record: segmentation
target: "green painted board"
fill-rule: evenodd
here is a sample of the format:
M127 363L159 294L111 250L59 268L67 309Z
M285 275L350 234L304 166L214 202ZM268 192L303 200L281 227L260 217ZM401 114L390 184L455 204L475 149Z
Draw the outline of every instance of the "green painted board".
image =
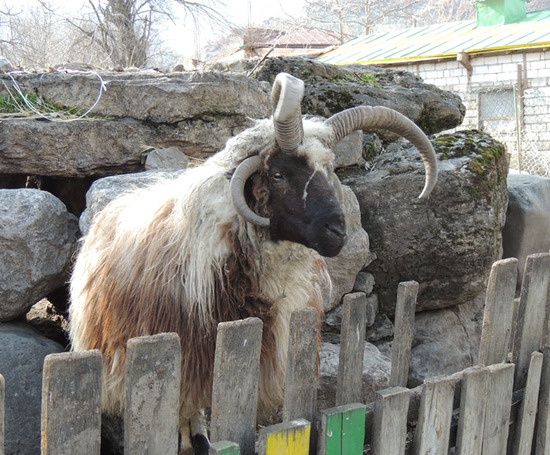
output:
M361 455L363 451L365 432L366 406L359 403L353 403L325 410L321 412L321 430L319 438L319 455Z
M209 452L209 455L240 455L240 449L238 444L232 442L226 441L222 441L211 444Z
M321 427L319 449L320 455L340 455L342 452L342 424L343 414L341 411L333 412L340 407L336 408L332 408L321 412Z

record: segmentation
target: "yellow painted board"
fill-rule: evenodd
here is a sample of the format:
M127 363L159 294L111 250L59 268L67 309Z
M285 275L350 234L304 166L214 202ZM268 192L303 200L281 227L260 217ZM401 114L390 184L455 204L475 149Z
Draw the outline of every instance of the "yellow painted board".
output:
M275 425L262 429L260 433L260 455L305 455L309 454L311 428L311 424L305 419L298 419L288 422Z

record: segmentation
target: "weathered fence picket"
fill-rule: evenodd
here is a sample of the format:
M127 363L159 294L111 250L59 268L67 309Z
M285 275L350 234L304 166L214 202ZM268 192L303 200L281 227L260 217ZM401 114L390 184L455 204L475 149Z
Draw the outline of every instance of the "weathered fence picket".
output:
M299 418L304 418L314 425L315 417L317 410L317 339L318 335L317 318L317 311L311 307L293 312L291 317L287 368L285 380L285 391L282 415L285 422Z
M41 424L41 455L99 455L100 449L101 415L100 411L102 362L101 353L97 350L92 351L52 354L45 357L43 372Z
M511 346L512 330L514 311L514 300L518 270L517 265L519 261L513 257L495 262L491 269L487 288L478 363L485 365L489 365L506 362Z
M409 404L410 392L407 388L401 387L393 387L376 393L376 399L375 399L371 449L372 455L401 455L405 453L407 430L407 419ZM386 436L391 434L391 438Z
M550 452L550 346L545 346L543 350L543 364L541 376L541 382L536 427L535 450L535 455L544 455Z
M509 430L509 423L513 390L514 368L514 364L496 364L488 367L489 373L489 382L487 390L487 397L483 438L483 446L482 451L484 455L501 455L506 454L507 441Z
M179 403L181 376L181 347L179 337L174 333L134 338L128 341L126 355L126 397L124 427L124 441L125 453L135 455L143 454L154 455L176 455L178 451L179 411Z
M321 411L318 450L318 455L361 455L363 451L365 432L366 406L359 403L354 403L343 405Z
M306 308L292 312L290 323L288 355L282 416L284 422L300 418L304 418L311 423L311 438L310 445L313 452L315 450L317 433L316 428L318 370L317 366L318 318L317 311L313 308Z
M259 455L279 455L284 454L309 455L311 423L305 419L297 419L260 429L259 438Z
M451 378L443 377L445 378L429 379L424 382L419 411L418 423L416 429L414 437L414 451L415 455L447 455L449 446L450 427L453 409L454 387L454 382Z
M515 428L512 446L512 453L515 455L530 455L531 453L535 424L535 418L537 413L537 409L543 360L543 354L535 351L531 356L526 385Z
M487 390L489 379L489 372L486 367L476 366L464 370L462 379L460 405L460 415L457 433L456 452L457 455L481 455L484 429L486 404Z
M392 346L392 350L391 369L389 385L405 387L407 384L410 362L411 349L413 340L416 302L419 284L414 281L405 282L399 283L398 287L395 314L394 331L394 340Z
M4 455L4 451L5 445L4 446L5 426L5 382L4 378L0 373L0 455Z
M530 360L532 353L541 349L542 336L543 336L546 307L545 303L547 298L548 286L550 274L550 253L545 253L529 255L526 261L525 270L520 297L520 303L518 311L516 333L513 354L513 361L516 366L515 379L515 390L525 387Z
M263 324L259 318L249 318L247 319L219 324L216 345L210 426L212 442L227 440L239 443L241 453L245 455L254 453L255 443L256 411L258 395L259 365Z
M362 382L363 360L365 345L366 319L366 308L367 302L365 294L359 292L344 296L343 303L343 313L341 333L340 350L337 381L336 398L335 402L337 406L355 402L361 402L362 398Z

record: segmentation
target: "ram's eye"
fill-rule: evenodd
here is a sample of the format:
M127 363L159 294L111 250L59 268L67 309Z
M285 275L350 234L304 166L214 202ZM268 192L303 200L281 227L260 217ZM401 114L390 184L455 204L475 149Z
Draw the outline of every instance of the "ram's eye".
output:
M284 180L284 176L280 173L278 172L276 172L272 174L271 177L274 181L279 182L283 180Z

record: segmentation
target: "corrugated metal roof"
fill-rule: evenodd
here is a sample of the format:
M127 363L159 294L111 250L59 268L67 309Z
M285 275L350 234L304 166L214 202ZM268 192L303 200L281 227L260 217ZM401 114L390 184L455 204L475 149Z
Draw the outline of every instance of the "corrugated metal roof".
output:
M339 38L336 33L309 27L304 27L287 30L272 29L255 27L247 30L243 38L245 45L250 45L254 47L269 47L273 46L278 47L329 47L340 43Z
M525 20L512 24L478 27L475 20L436 24L431 26L413 28L369 35L356 38L317 58L317 60L327 63L338 64L367 63L378 64L402 63L408 61L450 58L455 58L459 52L466 52L470 55L503 50L550 46L550 10L527 13Z

